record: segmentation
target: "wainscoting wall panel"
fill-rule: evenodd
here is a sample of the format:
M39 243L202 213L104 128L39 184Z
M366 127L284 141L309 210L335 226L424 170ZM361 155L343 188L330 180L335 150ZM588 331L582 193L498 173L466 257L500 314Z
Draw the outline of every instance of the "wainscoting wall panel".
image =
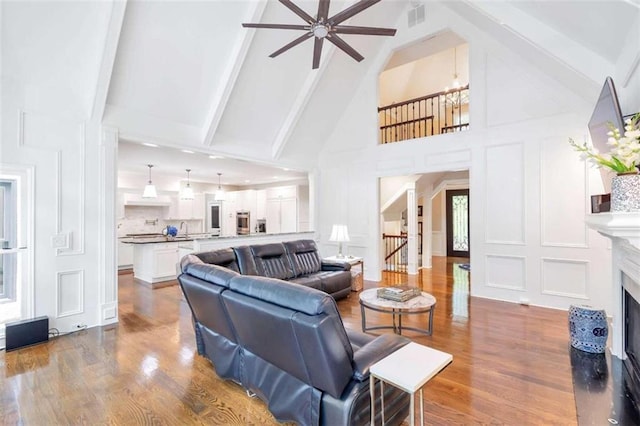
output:
M523 291L526 289L525 280L526 274L525 257L521 256L497 255L487 254L485 260L487 287L499 288L504 289Z
M586 162L578 160L576 154L576 161L567 162L565 158L557 154L558 144L565 141L559 141L555 138L547 138L541 142L540 168L541 192L540 206L541 210L541 242L542 246L561 247L570 247L587 248L587 228L583 220L586 213L587 200L586 175L587 177ZM566 150L572 149L567 143ZM567 220L567 218L574 218L577 220Z
M561 296L588 300L589 282L588 272L589 266L589 261L554 258L542 258L541 269L542 285L541 292L547 295Z
M84 270L73 270L71 271L63 271L57 273L57 308L56 317L59 318L84 313Z
M85 226L85 183L85 165L86 161L85 152L85 123L56 118L26 111L19 111L19 146L33 148L45 151L55 157L56 173L55 177L56 227L56 235L63 233L68 236L68 248L56 248L56 255L77 255L84 254ZM72 145L74 149L67 149Z
M525 207L524 198L526 191L524 172L524 152L522 143L491 146L485 149L485 184L487 188L499 188L499 190L485 192L485 210L486 214L485 237L486 243L493 244L508 244L525 245Z

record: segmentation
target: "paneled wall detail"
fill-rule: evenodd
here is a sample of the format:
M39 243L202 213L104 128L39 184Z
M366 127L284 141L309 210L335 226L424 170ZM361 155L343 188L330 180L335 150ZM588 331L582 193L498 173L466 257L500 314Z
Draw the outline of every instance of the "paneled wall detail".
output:
M583 299L589 299L588 294L589 282L588 273L589 261L554 258L542 258L541 269L541 293L547 295L560 296Z
M485 259L486 267L486 286L490 287L521 291L525 291L525 279L526 275L525 258L521 256L495 255L488 254Z
M446 252L445 235L442 231L432 231L431 236L432 234L432 254L435 256L446 256Z
M81 122L66 120L19 110L18 141L19 146L46 151L55 157L55 176L50 177L55 180L55 235L65 234L67 239L67 246L56 249L56 256L75 255L85 254L85 166L86 162L85 149L85 125ZM47 177L37 171L36 177L46 182Z
M428 166L440 166L441 169L445 164L448 168L455 169L459 167L468 167L471 161L471 152L468 150L462 150L460 151L456 151L425 155L425 164Z
M559 247L569 247L586 248L588 243L587 237L588 231L583 219L587 213L586 209L588 196L586 187L587 163L580 160L566 141L550 138L542 141L541 146L540 164L541 196L540 204L541 212L541 242L542 246ZM558 155L558 144L567 145L563 150L569 155ZM566 220L572 217L576 220Z
M84 311L84 270L73 270L71 271L57 272L57 307L56 318L60 318L73 315L82 314Z
M525 245L525 205L524 198L526 191L524 172L524 156L523 143L500 145L487 147L485 151L485 188L498 188L498 190L485 191L485 209L486 213L485 238L487 244L506 244Z

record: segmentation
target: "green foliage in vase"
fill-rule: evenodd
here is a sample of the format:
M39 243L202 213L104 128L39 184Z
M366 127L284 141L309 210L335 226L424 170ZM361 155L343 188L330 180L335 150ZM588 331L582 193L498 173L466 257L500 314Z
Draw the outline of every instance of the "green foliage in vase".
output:
M608 168L618 173L622 173L637 172L640 165L640 113L636 113L632 118L625 120L625 131L623 136L618 128L613 127L612 123L608 123L609 128L607 144L611 146L611 151L608 153L599 153L597 149L586 144L580 145L570 138L569 141L570 145L580 152L583 160L589 161L598 167L603 167Z

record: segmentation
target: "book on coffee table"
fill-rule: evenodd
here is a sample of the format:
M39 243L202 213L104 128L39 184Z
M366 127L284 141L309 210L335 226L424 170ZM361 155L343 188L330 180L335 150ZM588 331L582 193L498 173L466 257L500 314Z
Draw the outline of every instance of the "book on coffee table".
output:
M401 302L404 302L412 298L420 295L421 293L420 289L416 287L409 286L403 285L405 286L389 287L382 287L377 290L377 296L384 299Z

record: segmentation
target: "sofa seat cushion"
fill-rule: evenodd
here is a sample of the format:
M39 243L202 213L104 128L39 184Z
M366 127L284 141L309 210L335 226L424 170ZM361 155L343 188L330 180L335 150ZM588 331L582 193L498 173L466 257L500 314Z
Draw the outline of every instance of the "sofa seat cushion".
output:
M308 276L311 277L316 278L321 280L322 286L321 290L327 293L332 294L351 287L351 275L350 271L320 271Z
M319 290L322 290L322 282L320 277L312 276L299 276L288 281L291 282Z

